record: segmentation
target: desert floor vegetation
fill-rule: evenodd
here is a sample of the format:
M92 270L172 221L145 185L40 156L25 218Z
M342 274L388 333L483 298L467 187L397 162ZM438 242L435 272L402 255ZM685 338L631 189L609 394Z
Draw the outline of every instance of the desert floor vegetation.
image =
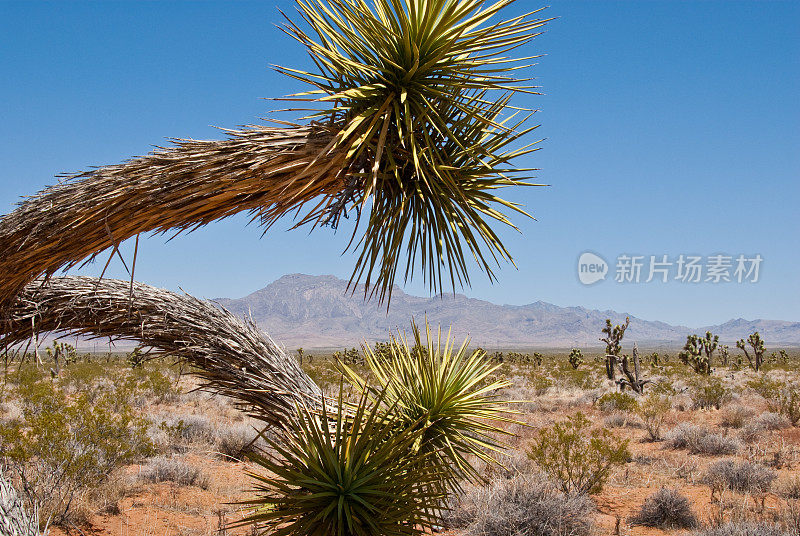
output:
M463 481L458 492L450 496L440 533L450 536L517 534L520 526L536 535L587 534L680 534L792 534L800 509L800 430L781 410L779 400L763 396L800 379L800 354L790 353L789 363L766 364L763 371L716 367L711 377L719 378L725 400L721 405L692 403L697 374L688 367L643 363L643 374L655 380L638 396L607 381L601 352L586 351L576 375L566 352L543 352L539 359L527 359L533 352L503 350L488 353L484 359L499 367L483 381L500 387L502 396L516 400L514 422L500 423L509 434L496 439L509 445L501 466L477 459L473 464L483 481ZM275 435L224 397L197 390L200 381L188 374L191 370L166 358L138 360L136 354L81 354L60 365L60 371L43 351L38 364L33 355L4 367L2 378L3 403L0 407L0 443L5 475L28 503L38 502L40 516L52 517L51 534L179 534L194 535L249 534L254 528L230 528L250 512L239 502L251 499L255 482L247 473L263 470L251 457L270 453ZM328 393L339 392L344 352L305 350L303 370ZM377 382L368 359L383 361L380 344L369 356L350 350L346 368L355 376ZM344 395L357 402L359 389L348 389ZM49 434L29 433L46 425ZM42 478L61 467L58 478Z

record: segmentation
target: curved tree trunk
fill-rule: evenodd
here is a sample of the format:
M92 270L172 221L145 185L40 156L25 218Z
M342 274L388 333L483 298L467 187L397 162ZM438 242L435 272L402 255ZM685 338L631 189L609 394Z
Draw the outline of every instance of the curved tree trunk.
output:
M248 211L267 226L288 211L299 209L303 204L320 195L338 193L342 189L335 165L339 157L327 150L332 135L328 129L318 126L293 126L284 128L255 127L228 132L228 138L220 141L177 140L174 147L159 149L150 155L76 175L25 200L12 212L0 219L0 313L12 304L13 298L33 279L85 261L133 236L146 232L188 231L243 211Z
M57 332L140 341L144 345L170 354L195 366L193 372L205 382L204 387L233 399L259 419L273 425L280 424L287 414L294 414L297 402L315 406L322 398L321 390L301 369L295 359L289 356L252 322L242 320L211 302L138 283L133 283L133 295L130 294L130 282L110 279L69 276L35 281L25 287L8 313L7 321L0 334L0 345L7 347L29 340L36 332Z

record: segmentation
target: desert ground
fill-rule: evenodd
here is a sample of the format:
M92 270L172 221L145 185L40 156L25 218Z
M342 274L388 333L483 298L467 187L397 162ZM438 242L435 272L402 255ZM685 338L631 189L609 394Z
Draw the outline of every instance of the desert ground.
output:
M788 396L800 381L800 353L796 349L770 359L758 373L732 355L727 366L716 362L711 375L699 374L678 359L676 350L642 351L642 376L649 380L642 396L623 391L606 378L602 349L587 349L580 362L570 363L568 352L547 352L539 365L529 352L489 352L486 358L498 366L495 375L509 380L512 386L497 395L514 401L516 424L506 424L508 449L498 465L476 462L485 482L464 484L462 492L451 499L446 525L437 530L449 536L500 536L518 534L604 534L649 535L693 533L743 535L733 529L753 522L789 534L800 522L800 399ZM42 504L42 515L53 515L52 535L194 536L259 533L256 527L231 526L247 515L257 466L247 458L250 451L270 448L256 433L264 427L224 398L200 390L189 369L164 358L142 361L138 355L82 354L55 369L43 353L42 362L7 363L3 376L0 433L5 472L21 489L20 477L27 478ZM578 434L588 438L592 429L607 446L623 452L622 459L610 464L603 484L569 503L563 476L555 475L529 454L542 434L553 437L553 424L578 419L579 413L590 421ZM333 356L305 352L302 368L328 393L339 390L339 377ZM557 502L541 514L551 526L519 532L511 525L540 498L524 496L526 488L549 488L548 497ZM112 451L93 452L115 426L128 432L113 434ZM41 476L65 466L79 467L78 475L63 469L58 483ZM661 489L667 501L648 510L642 505ZM69 452L86 452L93 460L77 460ZM605 462L585 462L595 469Z

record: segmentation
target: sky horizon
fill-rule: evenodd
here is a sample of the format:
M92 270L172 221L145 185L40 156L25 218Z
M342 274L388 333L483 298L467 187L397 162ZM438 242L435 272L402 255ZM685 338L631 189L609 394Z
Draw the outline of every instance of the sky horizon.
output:
M800 2L578 2L554 1L543 13L558 18L522 52L545 55L531 71L544 95L527 97L520 104L538 109L533 124L541 124L526 141L542 139L541 150L519 160L518 166L538 168L536 179L549 187L508 189L503 196L524 205L537 219L511 218L522 232L505 229L500 233L518 264L501 266L494 285L472 268L472 287L457 292L496 303L520 305L537 301L630 313L640 318L696 327L722 323L735 317L800 321L800 253L796 236L800 221L800 38ZM305 89L270 69L269 64L310 67L301 47L274 27L293 6L289 0L266 2L0 2L0 67L8 82L1 87L0 215L12 211L16 202L54 182L57 175L121 161L167 143L168 137L205 139L222 137L216 128L259 123L277 103L264 100ZM166 236L142 237L136 267L136 281L206 297L242 297L289 273L331 274L348 280L354 261L352 253L340 255L350 236L347 232L292 230L289 220L281 221L265 235L242 214L168 242ZM607 264L606 279L585 285L579 277L579 256L593 253ZM429 295L421 279L401 286L408 294ZM704 269L697 283L684 267L695 256ZM738 260L758 260L758 273L736 272ZM100 274L104 257L92 266L69 273ZM714 282L713 266L726 268L729 281ZM120 263L111 263L109 277L128 278ZM651 257L666 270L648 279ZM507 13L513 16L534 5L518 1ZM642 272L639 283L631 280L637 261ZM133 248L130 240L121 248L129 259Z

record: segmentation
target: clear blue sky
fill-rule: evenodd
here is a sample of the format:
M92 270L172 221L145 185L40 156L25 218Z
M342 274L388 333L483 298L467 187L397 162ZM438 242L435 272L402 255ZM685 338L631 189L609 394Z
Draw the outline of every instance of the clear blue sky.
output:
M800 320L800 182L800 2L553 2L546 14L559 17L526 52L547 54L533 71L546 94L522 103L539 109L541 150L519 164L541 168L537 178L551 187L507 192L508 197L526 204L538 221L516 220L523 233L503 232L520 269L504 265L494 286L475 272L469 295L501 303L523 304L535 301L626 311L641 317L698 326L737 317ZM260 98L281 96L301 88L267 68L270 63L309 66L301 48L274 27L289 0L260 2L0 2L0 213L7 213L19 198L52 183L56 174L119 161L147 151L168 137L218 138L211 125L229 127L258 121L274 104ZM163 236L144 240L140 245L137 280L206 297L240 297L287 273L333 274L347 279L354 258L340 255L348 233L287 231L288 221L260 240L260 230L240 216L165 244ZM618 254L663 255L761 254L764 259L757 284L664 283L619 284L610 279L589 287L580 284L575 271L579 253L594 250L613 264ZM408 293L425 294L421 280L405 286ZM528 0L520 0L512 12L539 6ZM118 264L111 275L126 277Z

